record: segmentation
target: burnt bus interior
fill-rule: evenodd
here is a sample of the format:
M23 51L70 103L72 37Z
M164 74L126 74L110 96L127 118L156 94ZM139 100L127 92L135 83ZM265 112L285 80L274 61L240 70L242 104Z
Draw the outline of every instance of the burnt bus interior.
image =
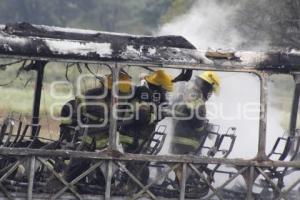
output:
M0 99L1 122L0 131L0 197L6 199L151 199L297 199L299 195L300 172L299 149L300 141L297 121L300 90L300 56L298 52L234 52L218 51L212 52L200 51L181 36L163 36L157 37L128 35L95 31L42 26L24 23L1 25L0 36L0 63L1 91L3 95ZM207 70L219 72L224 85L221 94L222 110L232 112L221 122L217 117L209 122L214 128L205 135L199 143L197 154L185 155L173 155L168 152L169 141L172 136L172 124L170 118L166 118L158 123L155 130L146 142L142 144L140 153L124 153L119 142L118 128L121 122L111 115L109 121L109 145L105 151L78 151L79 142L78 138L86 133L86 127L70 126L74 134L69 142L59 137L61 119L60 112L64 104L70 100L83 95L87 90L99 87L105 75L112 74L113 83L117 82L120 70L129 74L136 85L140 84L140 75L150 73L158 69L163 69L175 76L188 69L193 69L193 77ZM284 102L290 109L286 131L275 134L268 119L272 112L268 102L272 96L270 86L277 76L284 77L277 80L291 81L294 88L290 88L290 102ZM87 169L70 182L66 181L63 175L65 169L71 158L86 160L90 163ZM260 105L250 112L255 119L245 119L239 122L232 119L237 111L232 109L239 102L248 102ZM147 180L141 180L140 172L129 168L129 163L138 163L142 168L149 167L150 174ZM170 98L176 98L187 86L189 82L178 84ZM114 105L122 100L121 96L111 95L110 111L115 109ZM182 169L182 178L180 184L174 179L174 169ZM103 172L105 177L99 177L99 169ZM219 109L208 106L208 110ZM211 100L218 102L218 97ZM243 149L249 149L242 154Z

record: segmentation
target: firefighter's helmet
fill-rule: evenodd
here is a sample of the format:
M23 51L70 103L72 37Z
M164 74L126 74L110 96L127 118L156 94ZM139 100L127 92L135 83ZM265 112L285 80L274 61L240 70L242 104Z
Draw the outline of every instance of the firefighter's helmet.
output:
M120 92L125 93L130 93L131 91L132 86L131 77L126 73L121 71L119 75L119 79L118 86ZM108 89L112 89L112 85L113 81L112 74L108 74L110 75L106 75L106 80L107 78L106 85Z
M171 75L163 70L158 70L145 77L145 79L147 82L157 86L161 86L164 89L169 92L173 91L173 81L172 83L173 77Z
M213 89L214 92L218 95L220 91L220 78L218 74L212 71L206 71L198 75L198 78L200 78L204 80L210 84L212 85Z

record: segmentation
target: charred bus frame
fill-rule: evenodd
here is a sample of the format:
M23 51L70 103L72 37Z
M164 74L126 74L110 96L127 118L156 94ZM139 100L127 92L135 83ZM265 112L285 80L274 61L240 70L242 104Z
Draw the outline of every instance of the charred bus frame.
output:
M113 82L117 82L120 69L127 65L182 69L205 70L254 73L258 76L261 82L260 89L260 102L259 139L257 156L253 159L248 160L240 159L216 158L191 156L120 154L117 149L116 131L117 121L111 116L110 125L109 150L104 152L83 152L60 150L49 150L0 147L0 155L13 156L19 159L0 179L0 188L7 198L12 199L16 196L8 191L2 183L17 167L23 159L30 160L30 174L28 180L28 186L27 199L39 199L38 195L33 194L34 168L37 160L46 166L64 185L60 191L50 198L55 199L59 197L68 189L79 199L84 198L72 187L83 177L104 163L107 168L107 180L104 198L111 199L111 182L113 165L123 169L142 190L130 198L136 199L145 193L152 199L159 199L149 189L158 179L145 186L127 169L119 162L144 161L173 164L172 169L182 165L183 179L179 199L185 199L185 184L187 168L191 168L201 178L206 181L212 192L207 199L215 195L220 199L224 198L220 192L226 185L239 175L244 175L248 190L246 195L247 199L253 199L255 195L252 190L255 178L260 174L265 177L275 191L279 193L278 199L288 199L288 193L300 182L300 178L286 190L282 191L264 171L265 168L274 167L287 167L300 169L300 161L279 161L269 160L266 153L266 131L267 117L268 79L270 75L280 73L293 75L296 83L291 114L290 133L295 135L300 89L300 54L289 52L258 52L256 62L243 62L242 56L237 58L227 57L209 56L210 60L204 57L205 53L197 51L185 38L175 36L155 37L145 37L126 35L121 35L91 31L83 32L78 30L38 26L25 23L20 24L9 24L1 27L0 36L0 56L6 58L15 58L35 61L37 74L32 121L32 125L39 124L39 108L43 78L43 70L48 61L94 63L104 63L110 66L113 74ZM81 158L92 159L97 162L85 172L77 177L75 181L68 183L44 162L42 158L50 158L52 157ZM230 165L237 169L237 174L228 179L221 187L215 188L195 166L201 164L211 164ZM112 109L119 98L112 96ZM238 53L243 56L243 52L232 52L232 56ZM110 47L102 52L99 47L105 48ZM160 176L166 176L169 171Z

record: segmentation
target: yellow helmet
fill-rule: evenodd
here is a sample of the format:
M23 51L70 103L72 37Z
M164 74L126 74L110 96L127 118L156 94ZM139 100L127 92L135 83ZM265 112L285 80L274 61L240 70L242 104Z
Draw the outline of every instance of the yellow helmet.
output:
M166 90L170 92L173 91L173 81L172 83L173 77L171 75L163 70L158 70L153 73L145 77L145 80L150 83L157 86L160 86Z
M122 72L119 75L119 80L118 87L120 92L125 93L130 93L131 91L132 85L131 81L131 77L127 74ZM108 74L110 75L106 75L107 82L106 80L105 84L108 89L112 89L112 82L113 84L112 74Z
M198 77L204 80L213 86L213 91L218 95L220 91L220 78L218 74L212 71L207 71L203 72L204 73L198 75Z

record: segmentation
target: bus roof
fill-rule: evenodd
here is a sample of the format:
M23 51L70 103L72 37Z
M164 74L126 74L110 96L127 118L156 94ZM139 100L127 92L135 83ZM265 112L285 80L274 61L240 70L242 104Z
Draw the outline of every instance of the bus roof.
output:
M283 73L287 73L291 71L300 71L300 52L295 50L283 51L258 52L242 51L206 51L198 50L187 40L181 36L141 36L135 35L69 28L64 28L40 25L34 25L26 23L0 25L0 55L3 57L7 56L20 57L27 59L57 59L77 61L116 62L150 64L162 66L166 65L195 66L203 64L214 69L233 68L241 69L254 68L257 70L269 70Z

